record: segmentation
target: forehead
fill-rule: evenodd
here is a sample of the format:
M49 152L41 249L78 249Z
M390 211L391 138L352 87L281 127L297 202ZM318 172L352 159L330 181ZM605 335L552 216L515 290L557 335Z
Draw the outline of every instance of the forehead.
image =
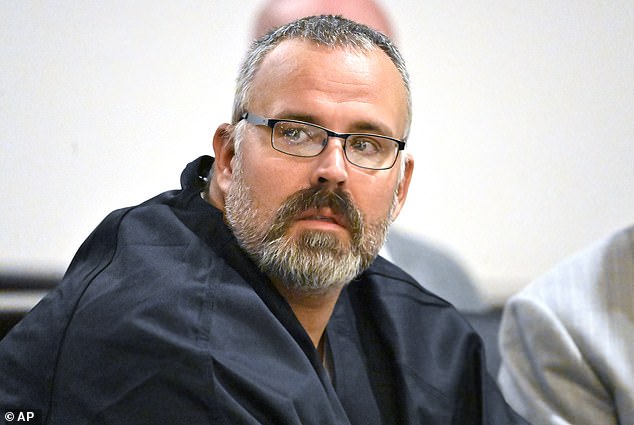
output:
M356 114L361 118L375 119L379 116L391 126L395 134L404 132L407 112L407 94L401 75L389 57L381 49L363 50L340 47L331 47L319 45L305 40L285 40L268 53L263 60L254 78L250 94L249 108L253 112L267 114L271 117L283 117L283 113L316 114L325 120L330 116L339 116Z

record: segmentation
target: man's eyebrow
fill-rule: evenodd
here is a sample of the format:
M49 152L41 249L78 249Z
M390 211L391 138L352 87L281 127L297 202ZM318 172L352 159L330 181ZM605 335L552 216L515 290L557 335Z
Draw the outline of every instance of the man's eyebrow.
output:
M342 131L339 133L368 133L380 135L384 135L390 137L394 137L388 129L387 127L377 122L365 121L358 121L349 126L349 131ZM319 125L331 129L322 123L319 119L311 115L292 113L288 113L286 114L282 114L276 117L278 119L286 119L307 122L307 123Z
M280 119L285 119L292 120L301 121L313 124L321 125L317 119L314 116L310 115L301 114L293 113L286 113L275 117L275 118Z
M352 126L354 132L369 133L388 136L393 137L388 129L384 126L378 123L365 121L361 121Z

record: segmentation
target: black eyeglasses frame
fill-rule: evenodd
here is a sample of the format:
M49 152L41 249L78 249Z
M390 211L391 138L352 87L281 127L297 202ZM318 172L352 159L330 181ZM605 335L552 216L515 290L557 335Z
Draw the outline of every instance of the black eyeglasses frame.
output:
M394 161L387 167L378 168L363 166L351 161L348 157L345 147L345 143L350 136L374 136L393 141L397 144L398 152L404 150L406 143L406 139L401 140L388 136L370 133L339 133L314 123L291 119L274 119L261 117L246 111L241 117L242 120L257 126L265 126L273 130L276 124L280 122L288 122L302 124L312 126L323 130L328 136L321 151L313 155L298 155L280 150L275 145L273 141L273 131L271 135L271 146L276 150L289 156L304 157L309 158L319 156L326 147L328 138L339 138L344 140L344 154L347 160L352 164L361 168L375 170L384 170L391 169L396 162L399 153L394 157Z

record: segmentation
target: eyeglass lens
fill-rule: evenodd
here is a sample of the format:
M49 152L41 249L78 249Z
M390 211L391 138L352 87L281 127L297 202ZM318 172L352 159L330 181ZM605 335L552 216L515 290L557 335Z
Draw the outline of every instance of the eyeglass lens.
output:
M317 156L325 149L329 135L324 129L305 123L286 121L279 121L274 125L272 135L272 144L275 149L284 153L295 156L308 157ZM394 164L398 151L398 144L391 139L375 135L355 134L348 136L345 142L345 157L352 163L363 168L380 169L389 168Z

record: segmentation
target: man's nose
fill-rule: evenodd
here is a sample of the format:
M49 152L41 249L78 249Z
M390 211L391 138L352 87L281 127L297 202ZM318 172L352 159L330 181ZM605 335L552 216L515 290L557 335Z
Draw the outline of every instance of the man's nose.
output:
M318 156L314 158L315 166L311 184L316 185L329 185L333 187L340 187L347 181L348 175L348 169L349 163L345 157L344 148L344 140L336 137L330 137L325 148Z

